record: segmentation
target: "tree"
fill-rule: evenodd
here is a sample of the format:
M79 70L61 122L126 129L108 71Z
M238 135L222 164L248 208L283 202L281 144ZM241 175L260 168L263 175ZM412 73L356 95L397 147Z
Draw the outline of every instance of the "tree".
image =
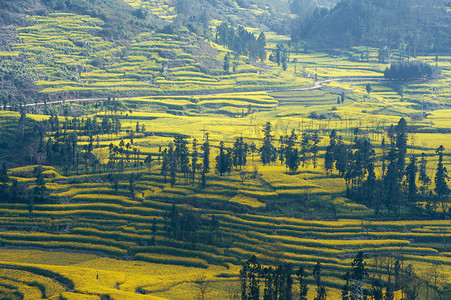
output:
M437 148L436 153L439 157L437 167L437 169L434 180L435 180L435 186L434 190L437 196L438 200L441 204L443 209L443 212L446 213L447 203L448 194L450 193L450 189L449 189L447 184L447 180L449 180L447 168L443 164L443 153L445 149L442 144Z
M378 52L378 62L381 63L387 63L390 56L390 51L388 47L386 46L384 47L379 49Z
M168 159L169 171L170 179L170 183L171 187L175 185L176 181L177 167L176 156L175 156L173 144L172 143L169 145L168 156L167 154Z
M227 53L224 58L224 61L223 68L226 74L229 74L230 72L230 55L231 54Z
M3 183L1 184L6 185L8 182L9 181L8 170L6 166L5 162L3 162L0 171L0 183Z
M37 204L44 202L45 198L45 193L47 189L45 185L45 181L43 172L44 170L41 165L37 167L35 167L33 173L34 173L36 177L35 186L33 189L33 203L39 203Z
M327 296L326 291L321 281L321 265L318 261L313 270L313 275L315 282L317 286L317 294L314 300L325 300Z
M152 160L152 156L149 154L145 159L144 161L148 168L149 172L150 172Z
M320 139L318 134L319 133L315 131L312 137L312 140L313 144L310 149L313 156L313 165L315 169L317 165L317 156L319 149L318 145L320 141Z
M275 148L272 143L273 136L271 135L272 129L271 123L269 122L268 122L264 125L262 130L264 134L262 147L260 149L262 163L265 165L273 162L276 161L277 157Z
M257 40L258 56L263 62L266 58L266 50L265 52L266 44L266 37L264 33L265 32L261 32Z
M168 149L164 149L162 153L163 158L162 159L161 171L161 175L163 175L164 179L164 183L168 182L167 181L167 177L169 169L169 160Z
M298 150L295 146L296 144L297 136L294 129L293 129L290 136L288 138L286 142L286 146L284 150L286 158L286 165L292 173L296 172L299 166L300 162Z
M404 118L401 118L395 128L396 138L397 158L398 180L401 181L404 175L405 161L405 159L407 151L407 133L408 129L407 124Z
M383 190L385 201L387 208L392 209L396 212L402 202L402 198L401 187L400 183L398 179L399 177L398 172L396 156L397 157L396 151L393 147L388 154L387 159L388 157L388 164L386 173L383 179L384 190Z
M195 139L193 140L192 151L191 170L191 179L194 184L195 181L197 168L198 168L197 160L198 160L197 140L198 139Z
M210 162L209 158L210 152L210 148L208 138L209 136L207 132L205 141L201 147L203 152L203 162L202 167L201 184L202 188L205 188L206 186L206 174L209 172L210 168Z
M258 300L260 292L259 281L259 277L261 276L262 270L261 266L258 261L254 254L249 260L245 262L242 269L240 270L241 292L241 299L246 300Z
M0 199L4 201L10 199L8 182L9 181L8 170L4 161L0 170L0 184L1 182L0 189Z
M218 156L216 158L216 169L220 176L227 172L228 168L228 163L227 159L226 154L224 151L224 143L222 140L220 143L220 152Z
M366 88L365 88L367 93L368 93L369 96L370 94L373 90L373 89L370 83L369 82L366 86Z
M401 288L402 288L406 296L406 300L414 300L418 299L420 288L422 284L422 280L418 277L413 268L411 264L409 264L406 268L402 270Z
M351 295L351 291L350 280L350 274L351 273L347 272L346 273L344 276L345 283L342 288L342 300L349 300Z
M132 173L130 173L129 181L129 185L130 197L132 200L135 198L135 190L136 186L135 184L136 174Z
M416 157L412 155L410 158L410 162L408 166L406 168L407 181L408 187L408 192L407 190L408 195L408 199L410 203L415 203L417 200L417 193L418 191L416 183L416 176L418 169L416 165Z
M365 267L366 263L364 262L363 253L361 250L356 256L353 261L352 264L351 278L353 281L353 285L352 290L353 298L359 300L363 299L363 293L362 289L363 283L364 278L368 276L368 274Z
M299 299L302 300L307 300L308 286L305 280L305 279L307 276L305 271L303 267L301 266L296 273L296 277L297 276L299 281L300 297Z

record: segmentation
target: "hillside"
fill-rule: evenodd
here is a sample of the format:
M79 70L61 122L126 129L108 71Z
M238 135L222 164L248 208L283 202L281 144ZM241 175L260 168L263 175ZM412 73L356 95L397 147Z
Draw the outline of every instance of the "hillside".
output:
M447 173L451 166L451 56L446 53L430 54L418 45L416 57L397 45L401 40L383 35L411 34L414 25L378 32L371 18L363 20L370 35L361 37L353 17L346 26L338 26L341 16L355 9L382 18L387 1L367 2L339 1L233 0L64 0L34 1L18 0L16 5L3 1L0 5L1 34L6 38L0 51L0 299L147 299L202 300L264 299L340 299L360 288L368 299L438 299L448 299L451 292L451 199ZM302 21L302 34L311 34L311 40L294 41L288 36L290 20ZM340 45L342 28L348 26L362 39L351 45ZM325 51L312 50L314 45L331 37ZM446 32L442 19L426 28L443 30L436 37ZM421 17L417 5L408 12ZM390 42L390 48L380 49L381 41Z
M451 48L450 42L451 38L449 1L371 1L343 0L330 10L324 9L317 12L307 20L301 19L293 23L292 36L295 40L315 42L322 47L326 45L341 48L349 48L355 46L369 46L381 48L386 46L392 49L403 49L405 56L416 56L416 53L449 53ZM418 26L422 26L422 30L418 30Z
M2 22L5 29L5 43L1 52L0 77L4 87L1 92L2 103L18 105L24 102L49 101L62 98L137 96L141 95L185 93L191 89L189 85L197 85L196 93L245 90L256 89L257 85L266 84L270 78L274 86L301 86L303 82L284 78L276 79L280 71L267 61L254 61L245 56L234 56L232 62L234 75L224 70L224 60L228 50L214 43L214 28L208 27L222 20L235 24L238 17L249 21L243 24L267 28L267 24L257 24L256 17L263 21L262 13L269 9L264 1L250 10L238 7L236 3L220 2L212 4L208 14L200 13L198 2L177 2L179 6L163 8L160 2L137 2L129 1L129 5L122 1L105 2L101 1L95 5L85 1L75 1L67 6L64 1L34 2L21 1L17 7L6 3L2 7Z

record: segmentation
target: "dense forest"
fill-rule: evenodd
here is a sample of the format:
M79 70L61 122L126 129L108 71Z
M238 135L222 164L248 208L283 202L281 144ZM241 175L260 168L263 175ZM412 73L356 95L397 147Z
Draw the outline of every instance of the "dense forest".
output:
M361 45L367 45L380 48L387 46L392 49L399 49L408 56L414 56L418 53L438 52L442 53L449 52L451 45L450 15L447 9L449 2L444 0L434 1L419 1L381 0L377 1L365 0L342 0L335 7L329 10L325 8L308 9L312 12L306 16L304 10L297 10L299 17L293 24L291 34L293 41L312 41L322 46L346 48ZM418 30L420 24L422 29Z

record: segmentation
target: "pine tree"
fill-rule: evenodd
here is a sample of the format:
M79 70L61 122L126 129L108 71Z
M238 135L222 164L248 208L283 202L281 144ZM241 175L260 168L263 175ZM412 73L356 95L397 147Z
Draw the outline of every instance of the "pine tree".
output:
M210 162L209 157L210 153L210 149L208 137L209 137L208 133L205 133L206 137L205 141L201 147L203 152L203 162L202 167L201 184L202 188L205 188L206 186L206 174L209 172L210 168Z
M291 134L286 141L286 146L284 150L286 158L286 165L292 173L296 172L299 166L300 162L298 150L296 147L296 143L297 137L294 128L291 133Z
M401 118L398 122L397 126L395 128L396 138L397 158L398 180L401 182L404 175L405 161L405 159L407 151L407 133L408 129L407 124L404 118Z
M8 170L4 161L0 170L0 199L4 201L6 201L10 198L8 190L9 190L8 181L9 181Z
M161 171L161 175L163 175L164 179L164 183L168 182L167 181L167 177L169 169L169 161L168 150L166 149L164 149L162 153L163 158L162 161Z
M398 182L399 174L398 176L397 159L396 161L397 155L396 151L393 147L389 153L387 157L388 159L388 163L387 170L385 175L383 184L384 184L385 203L388 209L392 209L396 212L402 202L402 198L401 187L399 180Z
M136 175L134 173L130 173L129 181L129 185L130 197L133 201L135 197L135 187L136 189L135 183L135 179Z
M301 266L296 273L297 278L298 276L299 284L299 290L300 300L307 300L308 286L305 280L305 279L307 276L305 271L303 267Z
M45 184L46 184L43 173L44 169L43 170L42 166L39 166L34 169L34 171L36 178L35 186L33 190L33 202L34 204L38 204L44 202L45 198L45 193L47 189Z
M1 184L6 185L8 182L9 181L8 170L4 161L0 170L0 183L3 183Z
M350 274L351 273L347 272L346 273L344 276L345 283L342 288L342 300L349 300L351 295L351 291L350 278L351 280Z
M369 96L370 94L373 90L373 89L370 83L369 82L366 86L366 90L368 94Z
M220 176L227 172L228 168L228 163L227 159L226 154L224 151L224 143L222 140L220 143L220 150L219 154L216 158L216 169Z
M406 168L406 172L408 188L407 195L408 193L408 200L411 204L416 203L417 199L417 195L418 191L416 183L416 176L418 169L416 165L416 157L412 155L410 158L410 162L408 166Z
M266 58L266 50L265 52L266 44L266 38L264 32L261 32L257 40L258 54L258 56L263 62Z
M437 196L438 200L441 204L443 209L443 212L446 213L447 205L448 195L450 191L447 184L447 180L449 180L447 169L443 164L443 153L445 149L441 144L438 149L437 147L436 153L439 157L437 167L437 169L434 180L435 180L435 186L434 190Z
M173 144L172 143L169 145L168 156L167 154L168 159L169 171L170 179L170 183L171 187L175 185L176 182L177 168L176 156L175 156Z
M366 263L364 262L363 253L361 250L356 256L353 261L352 264L351 278L353 281L353 285L352 289L353 299L357 299L359 300L363 299L363 291L362 289L364 280L368 275L368 273L365 267Z
M198 167L197 161L198 157L197 143L197 139L194 139L193 142L192 147L192 151L191 170L191 180L194 184L196 176L196 172Z
M262 163L265 165L273 162L276 161L277 157L275 148L272 143L273 136L271 135L272 129L271 124L272 123L268 122L264 125L262 130L264 134L262 147L260 149Z
M318 145L320 141L320 139L318 134L319 133L315 131L312 137L312 139L313 145L312 145L310 150L313 156L313 165L315 169L317 165L317 156L319 149Z
M223 68L226 74L229 74L230 72L230 55L231 54L227 53L224 58L224 63Z
M318 261L313 270L313 275L315 282L317 286L317 294L314 300L325 300L327 296L326 291L321 281L321 265Z

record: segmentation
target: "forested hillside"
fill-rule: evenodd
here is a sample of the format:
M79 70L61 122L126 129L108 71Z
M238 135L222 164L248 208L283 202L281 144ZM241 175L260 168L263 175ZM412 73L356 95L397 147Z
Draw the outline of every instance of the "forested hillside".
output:
M414 57L417 53L434 52L449 53L451 46L451 38L449 1L444 0L434 1L412 0L407 1L391 0L381 0L377 1L367 0L343 0L330 10L323 8L315 11L308 20L301 18L294 22L292 30L292 38L297 41L309 40L317 43L322 46L347 48L360 45L367 45L381 48L387 46L393 49L400 49Z

